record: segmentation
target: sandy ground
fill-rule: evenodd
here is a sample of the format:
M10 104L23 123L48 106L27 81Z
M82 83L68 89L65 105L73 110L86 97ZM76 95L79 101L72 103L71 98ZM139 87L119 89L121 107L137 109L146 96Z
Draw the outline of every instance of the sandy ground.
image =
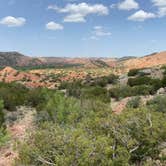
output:
M12 166L12 164L14 161L18 156L18 152L14 148L17 142L21 142L26 139L27 135L28 132L34 127L33 123L35 111L31 108L23 107L19 108L22 109L25 111L24 116L23 118L18 121L17 121L11 126L7 127L8 132L10 133L11 137L10 141L8 142L6 146L0 149L0 166Z

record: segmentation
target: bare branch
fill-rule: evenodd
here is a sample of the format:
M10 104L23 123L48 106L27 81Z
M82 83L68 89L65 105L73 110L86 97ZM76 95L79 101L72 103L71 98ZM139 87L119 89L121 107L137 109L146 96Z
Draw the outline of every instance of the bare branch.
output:
M38 157L38 161L39 161L45 164L55 166L55 164L50 162L46 160L40 156Z

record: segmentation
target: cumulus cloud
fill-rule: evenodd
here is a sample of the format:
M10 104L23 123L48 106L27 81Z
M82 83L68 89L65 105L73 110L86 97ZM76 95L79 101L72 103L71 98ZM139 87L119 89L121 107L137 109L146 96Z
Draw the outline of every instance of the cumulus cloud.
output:
M123 10L127 10L138 9L139 8L139 4L134 0L125 0L121 2L122 3L117 4L118 9Z
M0 24L7 25L5 26L12 27L18 27L22 26L26 23L26 19L22 17L17 17L17 18L12 16L8 16L6 17L5 17L0 20Z
M146 12L142 10L140 10L138 11L132 15L128 17L128 20L135 21L144 21L148 19L154 18L157 16L155 14L150 12Z
M152 0L152 1L154 5L154 6L158 7L158 17L161 17L166 16L166 0Z
M109 11L107 7L102 4L96 4L92 5L82 2L84 3L74 4L76 3L72 4L67 4L64 8L60 8L55 5L55 6L52 5L48 6L48 9L52 9L59 13L67 13L67 16L65 16L64 21L65 22L86 22L86 17L91 14L104 15L108 15L109 13Z
M46 28L49 30L63 30L64 29L63 25L56 23L52 21L53 22L50 22L46 24Z

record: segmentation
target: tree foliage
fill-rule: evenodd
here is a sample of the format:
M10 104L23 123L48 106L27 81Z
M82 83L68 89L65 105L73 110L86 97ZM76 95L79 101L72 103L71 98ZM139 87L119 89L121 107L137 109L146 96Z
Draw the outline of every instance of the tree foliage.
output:
M139 72L140 69L132 69L128 72L128 76L136 76Z
M43 108L42 112L45 113L44 117L49 117L39 122L37 131L32 135L33 139L30 139L20 147L20 157L15 164L30 165L47 165L48 163L54 165L105 165L119 165L123 166L138 163L142 164L147 157L154 159L158 158L160 150L159 145L165 141L166 137L166 126L165 117L162 113L142 108L140 109L135 109L129 108L120 115L115 115L111 113L111 109L109 105L97 100L92 102L86 99L82 101L70 97L66 98L61 94L56 94L48 100ZM38 117L42 116L40 111Z

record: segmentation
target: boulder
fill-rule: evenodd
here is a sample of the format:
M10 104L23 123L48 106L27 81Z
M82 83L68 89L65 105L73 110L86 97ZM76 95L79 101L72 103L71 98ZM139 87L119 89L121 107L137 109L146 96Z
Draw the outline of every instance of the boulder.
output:
M157 92L158 96L160 94L165 94L166 92L165 88L160 88Z

